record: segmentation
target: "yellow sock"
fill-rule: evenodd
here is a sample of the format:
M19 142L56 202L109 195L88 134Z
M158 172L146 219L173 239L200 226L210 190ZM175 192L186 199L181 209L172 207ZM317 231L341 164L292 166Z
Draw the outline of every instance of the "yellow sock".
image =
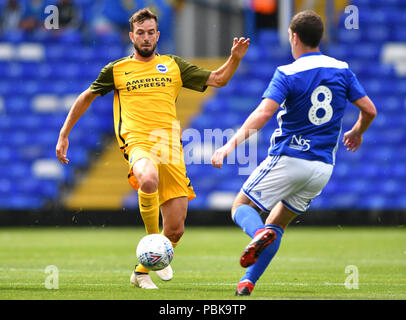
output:
M140 264L136 266L135 271L138 272L144 273L148 273L151 271L143 266L143 265Z
M147 234L159 233L159 202L158 191L151 193L145 193L138 189L138 195L140 212L145 228ZM135 269L136 272L149 273L150 270L139 264Z
M158 191L151 193L145 193L140 190L138 190L139 205L141 216L143 220L147 235L148 234L159 233L159 200Z

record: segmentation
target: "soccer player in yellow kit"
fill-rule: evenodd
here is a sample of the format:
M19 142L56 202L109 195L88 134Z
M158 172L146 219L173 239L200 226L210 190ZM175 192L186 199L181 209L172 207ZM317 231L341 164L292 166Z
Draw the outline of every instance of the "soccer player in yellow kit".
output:
M230 56L223 66L214 71L209 71L193 65L179 57L172 55L160 55L155 51L159 35L157 17L148 9L143 9L136 12L129 20L131 30L129 36L135 48L134 54L107 64L102 70L99 76L88 89L81 93L73 105L61 130L56 148L56 155L61 163L68 164L67 151L69 145L68 136L73 127L97 96L106 94L114 89L114 126L119 147L129 165L128 179L131 186L138 191L140 211L147 234L159 233L159 213L161 209L163 233L176 247L184 231L184 223L187 213L188 201L196 197L186 172L181 141L181 128L177 120L175 102L182 86L194 90L202 92L209 86L218 88L226 85L235 72L249 45L249 39L241 38L234 38ZM130 283L141 288L152 289L158 288L149 277L149 270L138 264L131 276ZM163 280L171 280L173 275L172 268L168 267L155 273Z

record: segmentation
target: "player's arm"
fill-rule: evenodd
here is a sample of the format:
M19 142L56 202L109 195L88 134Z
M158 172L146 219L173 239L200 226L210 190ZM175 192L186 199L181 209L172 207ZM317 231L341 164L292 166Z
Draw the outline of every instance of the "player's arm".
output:
M70 161L67 158L67 151L69 144L68 136L72 129L75 124L88 108L96 97L100 95L93 93L89 88L79 95L69 112L63 126L60 131L59 137L56 148L56 155L59 161L66 164Z
M271 99L266 98L261 101L258 107L254 110L246 120L242 126L226 144L222 147L216 150L213 155L211 159L212 164L214 167L221 168L224 160L237 146L259 130L269 121L279 107L278 103Z
M359 118L350 131L345 133L343 139L344 146L346 146L348 151L357 151L362 143L362 136L368 128L378 113L374 104L368 96L364 96L364 97L354 101L353 104L357 106L360 110Z
M248 49L250 38L246 39L243 37L239 38L234 38L233 42L233 46L231 50L231 54L227 61L218 69L214 71L212 71L206 83L207 86L211 86L217 88L225 86L232 77L236 71L239 65L241 60L245 55Z

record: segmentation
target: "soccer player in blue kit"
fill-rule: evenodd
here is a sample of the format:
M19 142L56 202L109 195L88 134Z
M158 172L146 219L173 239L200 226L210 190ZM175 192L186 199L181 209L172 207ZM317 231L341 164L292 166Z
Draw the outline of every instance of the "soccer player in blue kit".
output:
M376 108L346 63L322 54L319 49L324 27L321 18L314 11L306 10L295 15L292 19L288 32L294 62L277 68L259 106L254 110L234 136L222 147L216 150L211 159L213 167L221 168L224 160L237 146L257 130L261 129L274 114L279 107L283 108L277 115L279 126L272 135L267 158L254 170L242 187L234 202L232 209L232 218L252 239L245 249L240 259L241 266L248 269L237 285L236 295L250 295L257 281L270 263L278 250L285 229L294 218L307 210L312 200L319 195L327 183L332 173L341 132L344 110L348 100L360 109L359 117L352 129L345 133L342 140L348 151L356 151L362 143L362 136L376 116ZM261 211L269 214L264 224L260 215Z

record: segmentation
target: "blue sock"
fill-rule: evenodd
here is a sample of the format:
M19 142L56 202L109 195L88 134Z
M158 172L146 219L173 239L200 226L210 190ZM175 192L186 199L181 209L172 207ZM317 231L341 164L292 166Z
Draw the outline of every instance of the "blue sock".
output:
M258 212L252 207L248 205L240 205L235 212L233 219L236 224L242 228L244 232L248 234L252 239L255 233L258 229L262 229L266 227L265 226Z
M271 245L267 246L264 250L260 255L256 263L251 266L247 268L246 274L242 277L240 281L245 280L250 280L254 285L260 277L268 266L275 255L279 248L284 231L281 227L276 225L270 224L264 227L272 229L276 232L277 237Z

